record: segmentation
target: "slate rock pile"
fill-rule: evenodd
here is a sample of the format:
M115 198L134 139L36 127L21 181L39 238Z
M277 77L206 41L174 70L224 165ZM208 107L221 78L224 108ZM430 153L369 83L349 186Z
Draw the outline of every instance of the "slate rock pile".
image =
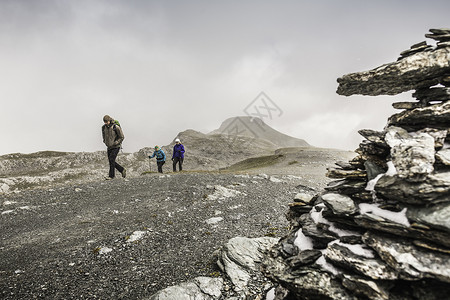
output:
M278 283L280 288L289 290L289 295L284 299L443 299L450 294L450 95L449 87L450 75L450 29L433 29L426 36L440 41L435 48L419 44L400 60L366 72L354 73L339 78L338 93L344 95L362 94L367 95L391 95L415 89L413 97L417 100L405 103L394 103L394 107L403 110L390 117L383 131L365 130L358 131L364 138L357 150L358 156L348 162L337 162L336 167L328 170L327 176L336 179L329 184L323 193L314 195L298 194L291 205L288 214L293 230L276 245L266 257L264 265L266 275Z
M355 94L368 95L393 95L412 90L426 89L440 83L446 83L448 86L448 81L450 62L450 50L448 37L450 29L431 29L430 32L436 32L431 35L434 39L439 39L437 47L427 47L424 42L414 45L411 49L407 50L399 60L393 63L386 64L372 70L347 74L337 79L339 85L337 91L338 94L348 96Z

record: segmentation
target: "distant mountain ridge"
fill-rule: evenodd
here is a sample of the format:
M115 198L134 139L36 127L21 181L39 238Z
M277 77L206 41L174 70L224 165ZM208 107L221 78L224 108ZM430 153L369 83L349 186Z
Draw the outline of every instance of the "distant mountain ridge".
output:
M266 140L274 144L280 148L293 147L312 147L305 140L293 137L280 132L267 125L262 119L248 116L239 116L226 119L219 128L209 133L209 135L220 134L243 136Z
M211 171L216 171L225 169L241 161L252 158L271 156L277 151L283 148L295 148L299 151L319 149L309 145L306 141L286 135L270 127L260 119L245 116L230 118L224 121L219 128L207 134L190 129L179 132L177 136L186 148L186 154L184 166L184 170ZM17 153L0 156L0 194L13 192L18 190L68 182L74 183L98 180L105 176L108 170L108 163L105 151L89 152L68 152L42 151L30 154ZM148 160L148 155L154 152L153 147L145 147L134 153L120 153L117 160L127 168L127 176L135 177L147 172L156 172L156 166L155 159ZM164 171L169 173L172 169L171 157L176 138L169 144L161 147L166 152L167 160Z

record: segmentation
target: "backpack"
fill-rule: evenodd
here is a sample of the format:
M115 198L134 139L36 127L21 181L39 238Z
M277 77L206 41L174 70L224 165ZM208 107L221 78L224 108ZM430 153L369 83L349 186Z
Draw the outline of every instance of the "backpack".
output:
M119 126L121 126L118 120L114 120L114 123Z

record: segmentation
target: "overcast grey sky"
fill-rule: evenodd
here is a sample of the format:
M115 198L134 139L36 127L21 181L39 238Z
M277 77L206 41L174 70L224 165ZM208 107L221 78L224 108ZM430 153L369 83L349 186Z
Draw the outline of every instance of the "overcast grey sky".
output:
M395 112L390 103L412 99L410 92L395 96L364 97L360 96L344 97L336 94L337 78L348 73L368 70L396 60L400 52L425 39L424 35L431 28L449 27L450 0L408 1L385 0L373 1L349 0L281 1L209 1L65 0L0 0L0 114L2 125L0 154L18 152L27 153L46 150L69 151L90 151L103 150L100 127L104 113L120 120L125 134L124 151L133 152L147 146L169 144L181 130L193 129L206 133L218 128L225 118L244 115L244 109L263 91L281 110L283 114L264 119L270 126L284 133L303 139L316 146L354 150L362 139L356 131L363 128L382 130L388 116Z

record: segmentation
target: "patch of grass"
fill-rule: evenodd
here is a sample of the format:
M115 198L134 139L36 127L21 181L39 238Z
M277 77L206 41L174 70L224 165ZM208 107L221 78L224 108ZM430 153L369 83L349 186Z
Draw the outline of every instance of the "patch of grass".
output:
M290 162L289 161L288 165L298 164L299 162L295 160Z
M156 174L159 172L153 171L145 171L141 173L141 175Z
M267 237L276 237L276 233L274 232L269 232L264 235Z
M221 170L235 171L239 171L252 169L256 169L271 166L277 163L284 155L280 154L276 155L273 155L257 157L246 159L242 161L232 165L229 167Z
M214 277L220 277L221 275L221 273L217 271L215 271L209 274L211 275L209 276Z

